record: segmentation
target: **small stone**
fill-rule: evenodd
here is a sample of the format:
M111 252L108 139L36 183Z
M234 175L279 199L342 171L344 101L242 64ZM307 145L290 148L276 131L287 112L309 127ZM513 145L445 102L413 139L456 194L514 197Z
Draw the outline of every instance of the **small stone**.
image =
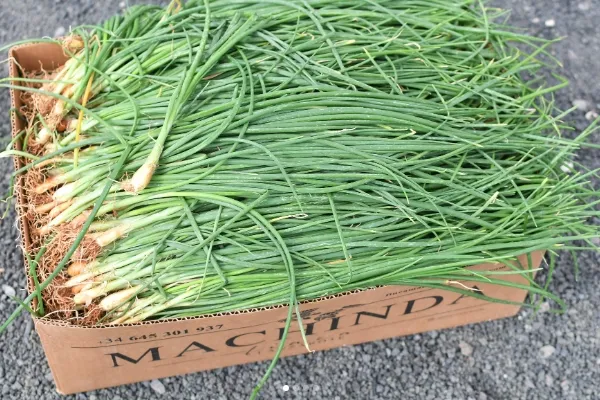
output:
M488 398L487 394L483 392L480 392L478 395L478 400L487 400Z
M560 384L562 390L564 391L568 391L570 386L570 382L567 380L563 380Z
M588 121L592 121L598 118L598 113L594 111L588 111L585 116L585 117Z
M571 104L579 110L583 111L587 111L589 108L589 104L586 100L582 99L575 99Z
M97 397L95 395L91 394L88 398L88 400L97 400Z
M541 18L536 17L534 18L530 21L534 24L539 24L541 20L539 19Z
M526 377L525 380L525 385L526 387L531 389L535 389L535 385L529 377Z
M553 386L554 382L554 379L548 374L546 374L545 379L545 384L550 387Z
M586 1L579 3L577 7L579 8L578 9L582 11L586 11L590 9L591 7L591 2L587 1Z
M554 346L550 345L547 345L540 348L539 353L542 358L546 359L550 357L554 354L556 350Z
M121 8L125 8L127 6L126 1L122 1L119 3L119 7Z
M56 37L60 37L65 35L66 31L66 29L64 27L60 26L55 30L54 35Z
M155 379L150 382L150 386L155 392L159 394L163 394L166 393L166 389L165 387L160 380Z
M14 297L16 294L16 292L14 288L8 285L4 284L3 286L2 284L2 289L5 295L9 297Z
M544 313L549 311L550 309L551 308L549 303L547 302L543 302L540 306L538 312L540 313ZM572 164L569 167L573 168ZM570 168L569 170L566 172L570 172Z
M459 346L461 353L465 356L471 356L473 352L473 348L469 343L462 341L459 342Z
M557 22L553 19L549 19L545 21L545 26L551 28L555 27L556 23Z

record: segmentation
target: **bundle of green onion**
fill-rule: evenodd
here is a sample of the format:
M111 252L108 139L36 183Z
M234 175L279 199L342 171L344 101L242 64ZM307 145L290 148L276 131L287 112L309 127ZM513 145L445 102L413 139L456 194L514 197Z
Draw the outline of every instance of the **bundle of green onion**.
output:
M562 137L562 116L547 95L565 85L544 86L545 81L523 79L543 68L548 42L515 33L493 22L503 15L474 1L318 0L206 0L172 4L167 10L152 6L135 7L97 27L78 27L62 44L71 57L65 66L45 79L26 77L12 85L30 94L27 110L28 128L15 139L25 143L22 152L9 148L4 154L22 156L31 161L16 174L26 174L30 218L35 227L34 276L37 287L26 303L37 297L39 313L109 324L192 316L289 303L288 328L299 301L379 285L413 285L443 288L481 297L456 283L464 279L523 287L549 297L545 286L508 283L492 272L471 272L464 267L486 262L504 263L530 280L531 269L514 267L509 261L534 250L580 249L599 233L584 221L595 214L597 192L586 183L593 172L583 172L571 159L594 127L572 140Z

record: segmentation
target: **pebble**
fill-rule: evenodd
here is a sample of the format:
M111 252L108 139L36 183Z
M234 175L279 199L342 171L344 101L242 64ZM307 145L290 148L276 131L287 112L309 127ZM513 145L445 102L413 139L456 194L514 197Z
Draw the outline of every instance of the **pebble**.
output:
M548 312L551 308L550 304L547 302L543 302L540 306L538 310L539 313L543 313ZM570 167L572 168L572 164Z
M588 121L592 121L598 118L598 113L594 111L588 111L585 116L585 117Z
M63 27L61 26L57 28L54 33L54 37L60 37L65 35L66 31L67 30Z
M478 395L478 400L488 400L488 397L486 393L484 392L480 392Z
M586 100L582 99L575 99L571 104L579 110L584 111L588 111L589 107L589 103Z
M554 379L548 374L546 374L545 379L545 384L550 387L553 386L554 382Z
M459 342L459 346L461 353L465 356L471 356L473 352L473 348L469 343L462 341Z
M536 17L534 18L530 21L534 24L539 24L541 20L539 19L541 18Z
M525 380L525 385L527 388L534 389L537 387L535 385L529 377L526 377Z
M160 380L155 380L157 379L150 381L150 386L155 392L159 394L163 394L166 393L166 389L165 387Z
M550 28L555 27L556 23L557 22L553 19L549 19L545 21L545 26Z
M550 345L547 345L540 348L539 353L542 358L546 359L550 357L554 354L556 350L554 346Z
M16 296L16 292L14 288L8 285L4 284L3 286L2 284L2 289L5 295L9 297L13 297Z
M591 7L591 2L590 1L586 1L579 3L578 6L577 6L579 10L584 11L588 11Z

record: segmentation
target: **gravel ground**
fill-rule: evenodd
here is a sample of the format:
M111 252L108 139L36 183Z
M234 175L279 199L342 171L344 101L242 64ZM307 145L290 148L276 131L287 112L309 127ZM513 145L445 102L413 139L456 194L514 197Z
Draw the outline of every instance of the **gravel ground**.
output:
M600 282L598 254L586 253L579 254L580 276L576 282L572 260L562 256L551 288L568 303L569 311L561 316L546 312L535 315L525 311L515 318L402 338L394 339L285 359L280 362L263 393L263 398L406 399L599 399L600 365L600 297L597 293ZM579 131L587 126L592 115L600 106L600 41L600 0L558 0L554 1L518 0L495 0L492 5L513 10L510 21L533 34L551 38L567 37L553 47L553 52L564 64L564 73L571 81L572 85L557 96L557 103L564 108L576 104L579 108L568 119ZM0 0L0 45L24 38L63 34L72 25L97 22L117 12L126 5L124 0L21 0L17 2ZM245 398L265 369L266 363L252 364L69 396L73 399L184 399ZM22 316L0 338L0 399L59 399L30 317ZM14 306L7 296L17 293L22 295L25 284L22 268L22 257L17 248L18 233L15 227L15 215L12 211L7 218L0 221L0 320L5 319ZM7 89L0 92L0 131L3 139L9 136L9 98ZM589 167L600 168L600 152L591 150L580 153L580 161ZM0 160L0 191L4 193L12 165L9 160ZM4 76L8 69L1 66Z

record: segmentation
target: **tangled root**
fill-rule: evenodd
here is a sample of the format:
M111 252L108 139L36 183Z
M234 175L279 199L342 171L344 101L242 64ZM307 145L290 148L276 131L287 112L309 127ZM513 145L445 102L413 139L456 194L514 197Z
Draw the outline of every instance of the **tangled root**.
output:
M28 170L25 176L24 183L24 187L26 191L29 203L37 205L45 204L52 201L52 195L49 195L50 191L40 194L36 193L36 189L46 180L46 174L43 169L34 167Z
M74 303L71 288L64 286L70 278L65 267L41 293L47 318L69 321L75 325L90 326L98 323L105 313L96 302L82 308ZM55 188L39 195L35 190L46 180L49 170L52 166L51 162L41 167L30 168L24 176L23 183L25 194L25 201L19 206L29 222L31 238L30 243L26 251L33 256L38 253L48 236L44 234L51 219L48 211L36 212L36 207L54 203L53 195ZM63 103L51 96L40 93L22 91L21 98L23 105L19 111L26 118L28 129L33 129L34 125L39 124L38 115L42 117L48 128L63 132L68 128L69 122L63 118ZM40 282L47 280L58 264L66 255L82 227L65 225L53 230L55 236L46 246L46 251L37 266L37 274ZM92 262L102 250L91 236L85 236L71 257L71 261ZM24 73L25 77L49 81L45 83L37 82L27 82L22 85L48 92L54 91L56 87L53 81L63 67L51 72L45 71L41 68L37 71ZM79 36L71 35L63 39L63 49L72 53L80 51L84 45L83 41ZM37 142L35 136L30 134L26 150L33 155L42 156L48 152L46 146Z
M54 107L57 102L57 99L47 95L40 93L32 93L32 100L35 111L43 115L48 115L52 111ZM51 87L42 86L42 90L51 91Z
M67 273L61 272L42 293L42 296L46 313L53 318L57 319L66 320L72 318L75 314L75 305L71 296L69 288L66 288L64 285L68 279Z
M32 236L38 236L32 238L33 241L37 241L41 240L40 229L47 225L50 220L49 215L36 212L36 207L53 201L52 192L37 194L34 189L43 182L45 178L43 170L38 168L31 168L26 174L24 178L24 187L27 200L23 210L30 224Z
M89 317L87 308L82 317L81 310L76 310L76 305L73 300L73 294L70 288L64 285L70 278L65 268L54 280L53 279L42 293L42 298L46 307L50 317L66 320L76 317L78 321L77 324L84 322L88 324L98 320L100 315L96 310ZM38 266L38 276L41 281L46 280L52 273L59 262L66 256L67 252L74 242L79 230L75 230L66 226L62 226L57 230L57 234L47 246L47 249ZM101 249L91 237L85 236L73 255L70 261L78 261L88 263L96 259Z
M35 121L35 109L33 97L33 93L26 91L22 91L20 96L22 104L19 110L20 112L25 118L28 123L28 127L31 128Z
M85 307L82 313L82 317L78 318L74 320L74 324L80 326L91 326L96 325L105 314L104 310L101 309L98 304L93 303L89 306Z
M35 141L36 140L32 137L29 138L27 150L29 153L40 157L44 155L46 151L44 145ZM42 179L42 181L40 183L44 181Z

